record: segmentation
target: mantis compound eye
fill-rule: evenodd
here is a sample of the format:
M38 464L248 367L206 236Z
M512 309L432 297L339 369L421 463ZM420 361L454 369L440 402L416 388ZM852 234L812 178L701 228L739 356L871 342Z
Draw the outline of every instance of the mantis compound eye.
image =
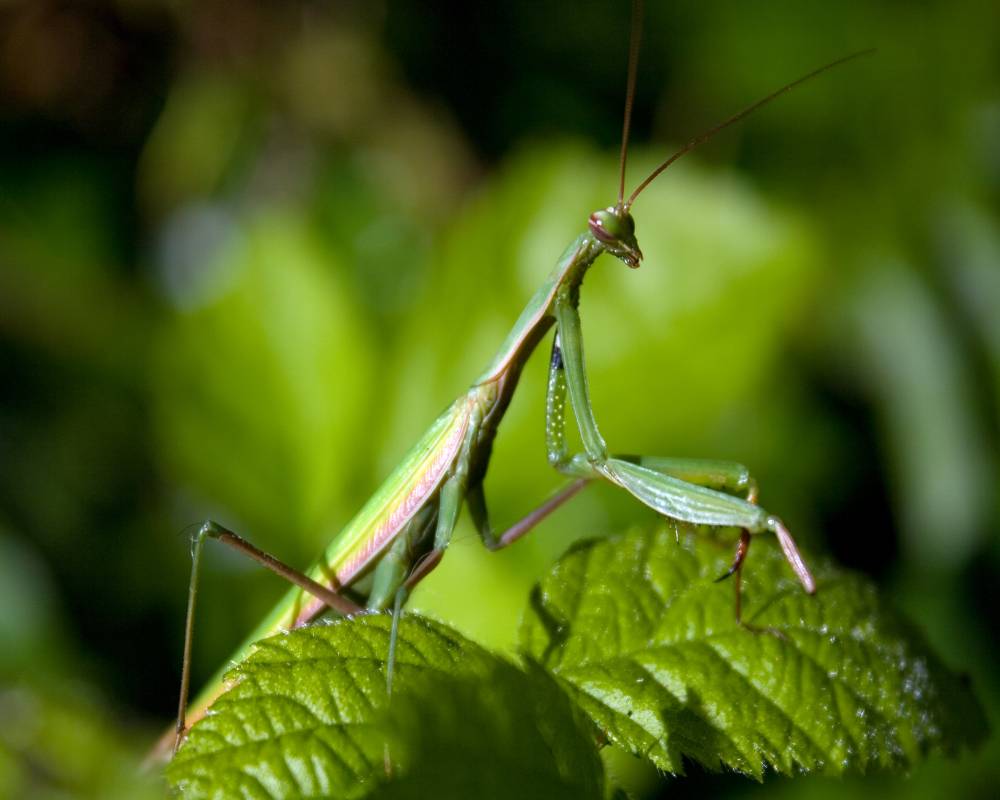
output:
M591 213L589 220L589 227L592 234L605 248L609 252L617 257L631 268L637 268L642 258L634 233L635 228L634 221L628 211L618 205Z

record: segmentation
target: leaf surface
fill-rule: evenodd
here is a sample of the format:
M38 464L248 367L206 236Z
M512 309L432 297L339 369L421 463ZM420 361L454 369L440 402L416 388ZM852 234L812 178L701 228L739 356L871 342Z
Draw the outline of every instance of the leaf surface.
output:
M419 800L427 797L488 800L559 800L601 800L603 796L603 768L595 744L594 729L580 709L572 703L554 679L538 666L529 663L527 673L499 660L485 677L428 675L420 692L410 692L393 703L392 720L398 746L392 751L404 754L400 778L385 785L375 796L380 800Z
M502 776L520 776L522 797L601 797L602 775L590 724L553 679L537 668L525 673L439 623L408 613L400 622L392 703L387 700L385 667L391 619L388 615L369 615L306 628L262 640L251 655L227 676L234 685L193 729L167 771L168 780L184 798L306 798L419 797L432 790L437 797L506 796L511 786Z
M521 629L522 649L553 672L611 741L651 760L658 768L680 774L685 756L713 769L729 767L760 779L768 765L783 773L817 771L829 774L908 767L934 752L951 753L984 737L985 725L981 710L963 681L944 667L915 632L879 600L873 586L861 577L823 565L816 571L820 589L814 597L803 593L771 537L756 537L744 567L744 619L752 628L735 622L733 584L715 584L733 556L730 547L687 526L670 524L651 532L641 532L585 543L571 550L536 587Z

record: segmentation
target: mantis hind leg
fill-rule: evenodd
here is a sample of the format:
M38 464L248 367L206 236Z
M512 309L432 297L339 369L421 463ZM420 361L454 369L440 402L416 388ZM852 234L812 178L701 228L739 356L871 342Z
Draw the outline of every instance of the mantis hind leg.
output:
M213 521L206 521L195 534L192 540L192 569L186 618L180 694L174 740L174 751L178 748L187 729L186 720L189 690L195 607L198 593L201 553L206 540L215 539L241 552L325 603L331 608L345 615L360 613L365 610L350 599L282 562L256 547L246 540Z

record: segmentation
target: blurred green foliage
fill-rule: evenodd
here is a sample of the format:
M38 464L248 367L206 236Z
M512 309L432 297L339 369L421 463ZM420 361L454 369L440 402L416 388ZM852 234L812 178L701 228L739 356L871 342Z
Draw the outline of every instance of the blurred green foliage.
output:
M0 547L0 682L55 727L103 726L86 745L136 757L173 712L188 565L185 529L211 515L292 563L307 564L445 404L480 371L528 296L593 208L613 201L628 18L626 2L540 3L304 3L10 0L0 6ZM754 468L767 506L782 514L800 539L871 575L921 624L949 663L968 670L996 725L1000 690L991 589L1000 574L998 446L1000 435L1000 38L996 5L980 0L848 5L780 0L750 12L719 2L648 3L628 184L671 146L817 63L874 44L880 52L786 97L663 176L634 209L646 262L636 274L602 262L584 286L583 321L597 417L613 449L738 459ZM509 553L487 555L464 522L444 563L413 599L486 645L511 645L523 591L572 538L613 532L644 513L612 491L593 488ZM543 460L543 356L532 363L501 432L487 486L498 523L514 519L558 483ZM833 784L772 780L761 789L707 775L670 783L669 796L774 792L804 796L987 796L999 780L996 743L960 764L930 764L908 781ZM209 556L195 658L197 677L210 675L284 588L226 552ZM108 798L116 792L81 775L67 793ZM17 763L21 751L0 739L0 763ZM118 726L143 725L148 735L123 741ZM42 783L16 796L54 796Z
M217 255L197 253L201 275L215 273L220 284L196 298L194 286L183 297L184 309L166 322L158 334L152 366L154 409L164 463L170 465L179 480L193 486L224 508L238 509L248 528L275 531L293 547L304 540L308 552L324 522L352 501L354 463L342 455L366 448L364 430L370 419L374 355L367 321L359 314L354 296L338 280L340 272L311 231L293 218L278 214L250 222L243 231L233 222ZM197 210L171 234L182 238L199 223Z

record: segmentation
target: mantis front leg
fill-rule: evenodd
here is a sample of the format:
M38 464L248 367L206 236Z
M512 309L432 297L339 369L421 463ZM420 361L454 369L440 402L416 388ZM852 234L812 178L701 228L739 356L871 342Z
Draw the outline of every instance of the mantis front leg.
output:
M776 535L787 560L808 593L814 593L816 585L790 534L779 519L756 505L756 485L741 465L716 462L655 458L642 456L620 457L610 456L593 414L585 370L577 291L568 287L556 294L555 313L558 326L550 369L547 409L547 443L550 463L564 473L576 477L601 477L623 488L646 505L664 516L689 523L739 527L752 534L770 531ZM576 418L585 452L570 456L566 445L564 407L567 396ZM733 570L738 570L749 543L741 540Z

